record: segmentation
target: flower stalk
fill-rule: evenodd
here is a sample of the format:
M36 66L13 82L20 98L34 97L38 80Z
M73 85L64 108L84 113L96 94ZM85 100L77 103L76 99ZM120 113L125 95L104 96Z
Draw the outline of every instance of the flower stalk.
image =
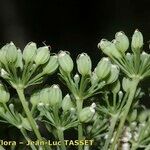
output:
M118 118L118 114L116 114L112 116L110 123L109 131L108 132L108 136L105 143L103 150L108 150L109 145L111 141L114 131Z
M111 150L115 150L115 147L117 143L122 132L122 129L126 120L128 114L134 98L137 88L138 84L140 80L139 78L134 78L136 79L132 79L132 80L131 84L132 82L130 89L128 99L124 108L124 110L121 115L122 117L119 124L114 140L111 147Z
M24 95L24 91L23 88L16 88L16 90L17 92L23 107L29 121L34 132L38 139L38 140L42 141L43 140L39 131L38 126L33 118L31 113L28 107L28 104L26 100Z
M78 139L80 141L83 140L83 127L82 127L82 123L80 121L78 125ZM79 114L81 111L83 106L83 101L81 99L76 99L76 104L77 104L77 113L78 113L78 116L79 116ZM83 150L83 146L81 145L78 146L78 150ZM78 117L79 118L79 117Z
M28 136L25 129L21 128L23 129L20 129L20 130L22 134L26 140L27 141L31 141L31 140ZM33 150L37 150L37 149L34 145L30 144L31 149Z
M66 148L64 140L64 131L62 127L58 127L57 130L58 137L61 143L60 148L61 146L61 150L66 150Z

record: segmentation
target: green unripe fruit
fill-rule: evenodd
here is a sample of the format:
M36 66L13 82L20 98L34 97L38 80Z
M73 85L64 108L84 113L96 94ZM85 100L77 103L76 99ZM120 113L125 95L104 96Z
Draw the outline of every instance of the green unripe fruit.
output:
M41 47L37 49L37 53L34 60L37 66L45 64L49 59L50 58L50 54L48 46L43 46L45 47Z
M99 80L96 74L96 69L93 73L92 71L91 82L92 83L90 84L95 85L97 84Z
M56 71L58 67L58 59L56 55L52 56L50 56L50 58L47 64L44 66L43 71L44 74L50 74Z
M32 105L32 106L36 106L40 101L40 92L35 92L35 93L31 95L30 101Z
M1 83L0 84L0 101L1 103L5 103L9 101L10 97L10 95L6 87Z
M145 111L143 111L138 115L138 119L140 123L144 123L146 120L148 116L148 113L146 109Z
M112 86L112 92L113 94L117 94L120 90L120 85L121 87L120 82L118 79Z
M58 105L56 106L60 106L62 101L62 92L59 87L59 86L54 84L54 85L51 86L49 90L49 98L50 96L49 103L51 107Z
M115 36L115 41L116 39L115 44L116 48L121 52L123 52L123 53L128 49L129 45L129 40L127 36L126 36L124 32L120 31L121 32L117 32Z
M142 33L138 30L135 30L134 35L133 33L132 39L131 46L133 50L141 49L143 46L143 37Z
M92 63L90 57L85 53L83 53L79 55L77 59L77 65L78 71L80 74L84 76L90 74L91 73Z
M150 55L147 53L143 51L141 54L141 57L140 57L144 67L145 64L146 66L146 62L147 64L149 57L150 59Z
M126 58L129 63L133 63L133 54L129 53L126 53Z
M62 107L63 111L67 111L72 109L70 108L74 108L74 107L69 94L68 94L63 98L62 103Z
M98 49L99 48L107 55L111 57L113 56L117 58L121 58L122 56L116 47L115 44L105 39L102 39L98 45Z
M40 102L46 105L49 105L50 95L50 88L45 88L41 90L40 93Z
M110 74L111 64L108 58L102 58L98 64L95 70L97 77L101 80L108 76L109 72Z
M8 63L14 63L17 59L18 55L16 46L11 42L11 43L7 45L6 55L6 59Z
M80 79L80 78L79 74L75 74L74 79L75 84L78 86Z
M111 69L109 77L107 81L108 84L115 82L118 78L119 74L119 67L115 65L111 65Z
M31 42L27 44L24 49L23 54L23 59L24 59L26 63L32 62L36 54L37 50L37 48L36 43Z
M70 74L73 69L73 65L74 67L73 62L73 61L69 54L67 52L63 51L61 51L58 56L58 58L59 64L62 70L67 73Z
M87 122L91 121L95 113L95 108L94 110L95 105L92 104L93 106L83 108L79 114L79 121L83 123L87 123Z
M131 80L129 78L125 78L124 76L122 83L123 90L126 92L129 90L130 90Z

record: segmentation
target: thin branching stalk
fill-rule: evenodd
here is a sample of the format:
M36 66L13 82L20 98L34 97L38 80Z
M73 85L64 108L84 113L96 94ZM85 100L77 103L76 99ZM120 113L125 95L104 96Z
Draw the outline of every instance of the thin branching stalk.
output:
M123 127L127 117L129 111L133 101L137 87L137 86L139 82L139 78L134 78L132 81L130 89L128 98L125 108L124 107L124 112L122 113L122 117L119 124L116 135L115 136L114 140L111 147L111 150L114 150L118 140L121 134L122 130Z
M63 127L61 127L59 116L58 112L59 110L58 106L55 106L54 110L55 122L56 126L57 124L57 134L59 141L60 139L61 145L60 143L61 150L66 150L66 148L64 140L64 131Z
M27 141L31 141L31 139L29 138L25 129L21 128L20 130L22 134L26 140ZM31 144L30 145L31 149L33 150L37 150L35 146Z
M24 94L24 90L21 88L16 88L17 92L23 107L28 119L33 130L38 139L38 140L42 141L43 140L40 133L38 129L38 127L32 116L32 115L28 107L28 104L25 98ZM43 149L44 150L44 146Z
M82 123L79 122L78 127L78 139L79 141L83 140L83 130ZM78 99L76 100L77 104L77 108L78 116L79 114L82 109L83 105L83 101L81 99ZM78 149L79 150L83 150L83 146L79 144Z
M61 143L60 148L61 146L61 150L66 150L66 147L64 141L64 130L62 130L61 126L60 129L56 129L59 131L57 131L58 135L58 137Z
M110 121L110 126L107 139L106 140L103 150L108 150L109 145L111 141L115 127L116 123L118 119L118 114L117 114L113 116L112 115L111 123Z

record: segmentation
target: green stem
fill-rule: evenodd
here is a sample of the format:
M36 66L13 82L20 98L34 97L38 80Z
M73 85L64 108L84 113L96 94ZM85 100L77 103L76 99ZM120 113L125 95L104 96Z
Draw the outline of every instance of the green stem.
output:
M25 76L27 69L29 66L28 65L30 64L26 63L25 64L23 70L22 79L25 80ZM27 68L27 66L28 66L28 67Z
M140 65L140 49L138 49L134 54L134 60L136 73L140 72L139 71Z
M25 129L21 128L23 129L20 129L20 130L22 134L26 140L27 141L31 141L31 140L28 136ZM31 144L30 145L31 149L33 150L37 150L35 146Z
M37 80L45 74L42 72L40 73L34 77L34 78L30 80L28 84L32 84L33 82Z
M27 103L24 95L24 91L23 88L16 88L16 90L17 92L23 107L29 121L32 128L38 139L38 140L42 141L42 138L40 133L38 129L38 127L32 116L32 115L28 107L28 103Z
M82 123L79 122L78 127L78 139L79 141L83 140L83 130ZM78 114L79 116L79 114L82 109L83 105L83 101L80 99L76 99L77 106L77 110ZM83 146L79 144L78 149L79 150L83 150Z
M66 147L64 141L64 129L63 131L62 127L61 127L57 129L58 137L61 142L61 146L60 144L61 150L66 150Z
M108 134L108 138L106 140L103 150L108 150L109 145L112 137L113 135L114 129L118 118L118 114L117 114L113 116L111 122L111 123Z
M113 95L113 105L116 109L116 105L117 95L115 92Z
M10 69L12 71L12 75L15 82L17 82L17 74L16 69L14 65L11 65L9 71Z
M112 144L111 150L114 150L118 140L122 131L125 121L131 106L132 102L134 98L135 93L137 88L137 86L139 82L139 78L134 78L131 83L129 94L127 102L125 106L123 114L119 124L119 127L118 127L116 135L114 140Z
M39 66L35 66L33 69L33 71L32 69L30 73L26 72L28 73L28 76L25 77L26 81L26 82L30 81L31 76L32 76L38 67Z
M84 85L85 77L83 76L82 75L81 80L79 91L79 95L81 95L83 93L84 89Z

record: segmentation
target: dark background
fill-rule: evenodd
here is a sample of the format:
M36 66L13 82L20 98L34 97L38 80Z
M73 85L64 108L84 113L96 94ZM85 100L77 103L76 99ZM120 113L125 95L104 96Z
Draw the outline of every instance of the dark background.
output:
M99 0L95 1L67 0L4 0L0 0L0 46L1 46L8 42L13 41L18 47L23 48L28 42L32 41L37 42L40 47L44 42L52 47L52 52L57 52L60 50L65 50L70 51L73 57L82 52L86 52L92 57L93 61L100 59L100 53L97 47L97 45L101 38L108 38L109 40L113 39L116 32L121 30L125 32L129 37L131 39L133 31L137 28L144 34L145 40L146 50L148 47L148 43L146 42L150 40L150 0L144 0L140 1L136 0Z

